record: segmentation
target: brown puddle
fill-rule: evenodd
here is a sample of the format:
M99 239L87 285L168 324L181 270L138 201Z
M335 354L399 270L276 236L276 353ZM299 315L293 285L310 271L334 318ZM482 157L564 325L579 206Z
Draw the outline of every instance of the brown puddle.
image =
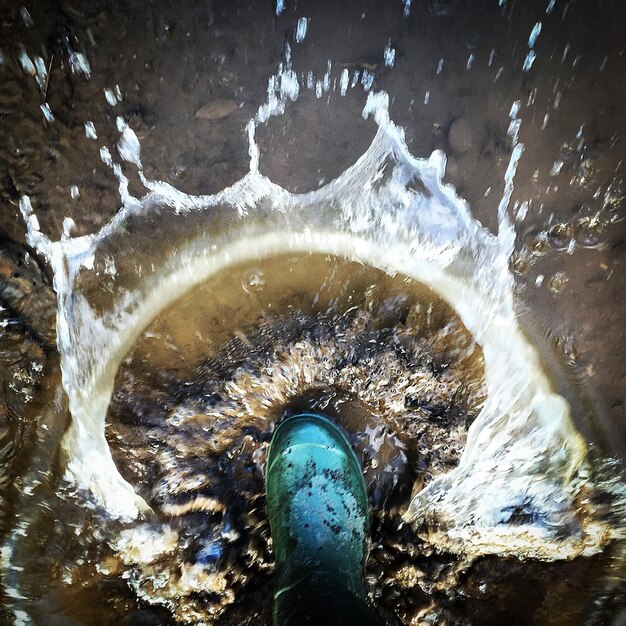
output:
M273 582L271 543L265 512L263 467L275 422L295 411L323 412L344 427L363 464L372 512L371 541L366 576L370 596L389 623L486 624L543 624L576 625L590 616L591 601L599 599L597 616L612 610L607 590L622 574L610 548L602 555L555 563L486 557L470 561L435 549L399 519L415 492L458 464L468 428L485 401L483 352L448 305L417 282L329 255L284 255L230 268L193 290L157 317L143 333L119 370L107 421L107 438L119 470L155 513L129 526L114 521L64 484L36 505L21 492L15 502L24 518L35 520L13 561L24 569L18 574L20 590L31 598L29 609L36 623L66 625L202 623L224 625L270 623ZM55 460L46 460L51 486L59 484Z

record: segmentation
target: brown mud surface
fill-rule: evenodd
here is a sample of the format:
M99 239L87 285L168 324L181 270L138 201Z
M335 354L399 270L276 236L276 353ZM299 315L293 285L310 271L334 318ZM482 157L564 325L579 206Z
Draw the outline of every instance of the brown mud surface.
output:
M116 179L100 158L100 146L116 147L116 117L122 115L141 140L145 176L166 180L187 193L206 194L221 190L247 173L249 160L246 124L267 97L267 83L290 44L295 71L322 76L330 59L334 79L346 68L372 71L374 88L389 92L391 119L405 128L408 147L418 157L442 148L448 156L447 178L483 224L493 231L512 145L507 134L511 104L520 99L520 140L526 145L515 180L514 212L519 214L514 265L522 321L554 361L564 386L583 397L577 419L583 433L608 453L626 459L626 229L624 197L626 190L626 5L616 0L557 0L547 16L548 0L526 2L487 0L414 0L407 18L401 0L336 3L288 0L280 17L271 2L83 0L18 3L0 0L0 491L0 530L23 499L15 495L22 475L38 464L39 424L46 424L46 446L52 455L63 424L50 425L45 407L63 400L53 396L59 375L54 343L54 300L49 272L25 244L25 228L18 206L21 195L29 195L44 233L57 240L67 215L76 222L75 234L93 233L120 208ZM567 600L593 584L594 559L582 559L560 566L501 561L496 590L480 583L484 572L496 566L486 558L463 571L442 556L415 570L411 546L398 542L383 548L367 574L379 580L388 572L416 588L412 604L400 602L391 583L384 602L406 621L439 596L449 623L580 624L584 611ZM291 191L309 191L338 175L365 151L377 129L360 115L367 95L359 86L341 97L338 89L317 99L314 91L302 89L299 100L257 130L261 172ZM137 601L121 578L112 577L72 591L85 611L73 623L111 623L88 608L94 597L108 604L124 624L166 624L168 616ZM247 605L261 604L256 617L232 612L224 623L243 624L267 615L267 600L251 594ZM20 59L20 52L42 57L48 75L41 85ZM537 57L529 72L522 71L531 29L539 20L544 25L535 45ZM71 69L74 52L84 52L90 66L89 78ZM303 43L293 40L298 18L311 18ZM124 165L134 194L142 194L134 165ZM396 51L394 67L385 67L382 50L390 43ZM123 98L111 107L103 91L118 87ZM452 599L441 592L453 580L459 594ZM98 140L86 136L85 122L93 122ZM40 106L48 104L55 120L47 122ZM522 607L526 590L541 589ZM523 202L531 203L523 220Z

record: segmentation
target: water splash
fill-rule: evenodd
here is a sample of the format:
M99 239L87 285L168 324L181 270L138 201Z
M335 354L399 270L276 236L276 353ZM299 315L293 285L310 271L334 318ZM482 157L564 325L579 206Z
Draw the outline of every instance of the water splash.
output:
M308 194L293 194L264 177L258 170L259 151L254 139L255 121L249 123L251 171L233 186L211 196L189 196L164 182L141 179L148 192L141 200L130 195L126 178L107 150L104 159L117 175L123 204L117 215L96 234L50 241L41 231L27 196L20 207L28 225L28 242L47 258L54 271L58 303L57 328L63 378L73 420L63 442L67 479L83 488L113 516L131 520L149 507L119 474L104 435L105 417L117 368L141 332L156 315L195 286L229 266L287 252L316 252L333 254L416 279L447 300L484 351L487 402L468 432L467 444L457 468L437 478L415 496L403 518L437 546L467 556L494 554L553 560L596 553L621 532L595 516L585 497L593 490L585 443L573 427L567 402L552 389L533 347L528 343L517 322L509 261L516 235L508 214L515 170L524 147L517 143L519 103L512 108L510 133L514 146L498 214L500 229L494 236L473 218L465 202L444 182L445 154L436 151L426 160L410 155L401 130L389 119L387 94L371 93L362 114L378 124L378 132L365 154L336 180ZM268 108L260 108L257 123L281 111L290 95L288 66L283 67L288 83L270 84ZM122 254L133 257L115 272L106 271L112 260ZM126 157L140 166L138 149L133 142ZM122 138L128 129L121 123Z

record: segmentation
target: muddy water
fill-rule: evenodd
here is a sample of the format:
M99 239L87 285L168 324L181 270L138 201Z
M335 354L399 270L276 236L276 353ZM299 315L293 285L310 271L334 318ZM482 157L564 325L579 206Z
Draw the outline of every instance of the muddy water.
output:
M344 426L362 461L374 520L368 581L372 598L379 598L383 613L406 617L424 603L411 585L397 583L388 564L403 561L398 577L430 575L424 564L405 555L417 555L412 533L397 533L401 515L414 491L457 464L467 430L484 402L482 352L455 314L436 295L411 280L340 259L318 255L290 255L231 268L186 295L149 325L119 371L107 422L107 437L119 470L153 509L146 519L121 531L109 516L85 509L85 496L63 486L45 502L55 517L40 514L18 556L20 589L30 597L29 608L37 623L108 624L126 616L128 623L158 623L162 604L181 622L229 624L268 622L271 614L272 556L264 505L263 466L268 443L277 420L298 410L320 410ZM148 604L140 610L124 581Z
M119 470L152 509L132 524L116 522L86 494L61 481L54 459L47 459L50 490L41 493L40 507L24 506L27 487L15 499L33 522L15 555L12 581L18 580L29 614L36 624L147 624L200 623L226 625L270 623L273 554L264 507L263 472L266 451L275 424L286 415L303 410L321 410L344 427L363 464L373 518L366 578L370 596L388 623L420 623L429 618L441 624L498 624L514 618L519 623L575 625L613 611L611 599L602 596L620 570L613 564L611 547L600 555L552 564L486 557L472 561L440 550L400 519L414 493L457 465L469 427L485 402L483 352L447 303L415 281L328 255L285 255L231 267L193 290L163 312L146 328L118 371L105 432ZM58 443L59 431L42 445Z
M616 2L414 2L410 16L403 17L403 3L347 2L341 15L333 3L288 2L280 17L267 3L174 3L156 0L148 7L121 1L93 3L69 0L57 3L26 3L31 25L17 2L3 3L0 132L2 259L0 447L3 524L14 533L5 536L3 555L15 544L17 569L3 580L7 623L16 604L10 590L17 579L35 624L169 623L170 611L145 603L152 592L138 586L150 563L120 562L123 547L108 544L121 531L103 513L86 509L89 494L76 494L59 479L58 444L69 418L62 393L51 320L54 299L46 273L36 262L36 253L23 245L25 230L18 211L19 195L30 194L45 232L56 239L65 215L75 218L78 233L93 232L118 209L117 182L97 157L100 145L116 145L115 117L122 114L142 140L145 172L196 194L220 190L247 171L248 153L243 127L266 96L267 81L291 43L296 69L323 74L332 59L336 79L342 69L372 71L375 86L391 93L393 118L405 127L408 144L417 155L442 147L449 156L447 176L484 224L494 228L497 202L511 147L505 135L512 100L522 101L522 139L527 145L515 183L514 201L532 201L526 213L519 204L514 268L521 313L536 343L553 343L557 349L556 366L574 403L582 391L592 402L578 405L578 430L608 453L624 456L624 276L623 164L624 104L623 4ZM619 623L624 604L623 571L611 548L603 555L549 564L489 557L465 564L457 556L437 553L388 519L407 499L398 472L398 485L375 525L368 581L380 607L408 623L543 624ZM278 334L279 318L265 315L261 334L245 323L234 338L224 329L223 343L181 336L176 321L165 327L185 349L181 350L146 336L140 345L151 354L145 369L135 360L123 367L109 419L109 439L119 466L165 522L164 505L188 506L188 502L171 502L173 492L156 493L164 462L139 434L165 427L158 420L175 418L177 407L193 411L178 448L194 437L193 420L205 410L219 376L234 378L243 351L264 352L263 332L289 346L296 338L311 340L311 329L303 317L290 338ZM308 92L281 118L258 130L262 172L294 191L317 189L361 155L374 132L360 118L364 94L351 89L344 101ZM262 520L254 544L229 580L243 601L229 604L220 618L225 623L260 623L267 614L270 573ZM325 406L339 421L356 414L364 424L373 410L333 387L300 395L295 406ZM181 563L216 559L213 544L202 553L202 533L189 521L194 512L182 511L171 546ZM20 47L45 59L50 77L44 94L19 62ZM235 101L238 108L222 119L197 119L196 112L219 97ZM543 25L532 72L521 72L530 31L539 20ZM89 78L71 71L70 47L86 52L92 67ZM233 365L224 372L192 352L196 344ZM293 45L296 21L311 16L305 45ZM258 428L243 436L245 445L262 450L266 433ZM248 494L259 488L259 459L244 477ZM110 107L102 91L120 87L125 98ZM213 611L222 601L201 594L191 601ZM382 50L390 44L396 51L395 68L384 66ZM113 434L136 432L138 446L131 449ZM253 269L242 281L252 293L260 284ZM42 98L57 116L51 124L42 118ZM99 141L85 135L85 121L94 121ZM33 519L26 542L13 541ZM189 361L198 365L200 376L191 375ZM335 322L332 314L321 325L327 330ZM206 379L202 390L186 383ZM216 525L225 512L217 510L211 518ZM258 588L241 581L251 575ZM172 464L172 476L185 468ZM173 557L161 556L166 569Z

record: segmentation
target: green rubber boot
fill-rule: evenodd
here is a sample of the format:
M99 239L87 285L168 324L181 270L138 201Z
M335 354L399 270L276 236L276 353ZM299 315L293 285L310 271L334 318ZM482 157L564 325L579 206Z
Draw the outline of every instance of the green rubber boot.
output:
M369 524L367 496L362 468L342 431L325 417L313 414L300 414L286 419L275 431L268 452L266 476L267 507L276 561L277 585L274 606L274 624L281 626L304 623L345 624L380 624L379 620L367 605L363 576L363 570L366 554L366 538Z

